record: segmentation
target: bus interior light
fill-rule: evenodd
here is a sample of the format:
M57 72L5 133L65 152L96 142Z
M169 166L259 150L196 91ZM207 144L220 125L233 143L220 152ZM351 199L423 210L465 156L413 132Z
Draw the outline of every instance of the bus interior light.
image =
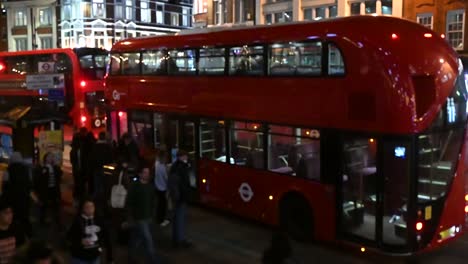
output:
M206 179L202 179L202 183L206 184L204 183L206 183Z
M464 211L465 209L465 213L468 213L468 205L466 205Z
M421 222L417 222L416 225L416 229L417 231L421 231L423 228L423 223Z
M365 247L361 247L361 249L360 249L362 253L366 252L366 248Z
M269 200L273 200L273 196L271 195L269 195Z
M465 197L465 201L467 201L468 203L468 194L466 194Z

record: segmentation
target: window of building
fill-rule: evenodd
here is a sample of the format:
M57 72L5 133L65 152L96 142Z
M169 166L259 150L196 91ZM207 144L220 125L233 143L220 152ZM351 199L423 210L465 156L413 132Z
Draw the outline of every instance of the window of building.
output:
M70 19L71 19L71 4L64 4L63 8L62 9L62 15L63 19L67 20Z
M189 27L190 25L190 19L191 17L190 13L190 9L186 8L183 8L182 11L182 26Z
M53 44L52 37L42 37L41 39L40 37L41 47L39 48L44 49L49 49L53 48Z
M225 68L225 48L202 48L199 52L200 56L199 61L199 75L223 75Z
M264 168L264 148L263 139L264 135L262 126L257 123L239 122L237 121L232 124L230 131L231 134L230 139L230 156L236 165L245 166L253 168L262 169Z
M116 19L120 19L124 18L124 14L123 9L124 11L123 4L122 0L116 0L115 2L114 9L115 17Z
M305 76L316 76L322 74L322 43L317 41L318 42L297 42L279 43L270 45L269 75L276 76L292 76L296 75Z
M126 4L125 11L126 9L125 13L125 17L126 19L131 20L133 19L133 14L134 10L133 5L133 0L126 0L125 2Z
M84 18L91 18L91 3L83 2L81 4L81 10Z
M147 0L143 0L140 2L141 20L143 22L151 22L151 11L149 7L149 1Z
M392 0L381 0L381 14L384 15L392 15L393 11Z
M249 0L236 0L235 3L235 18L237 23L242 23L247 21L251 19L249 11Z
M326 7L319 7L315 8L315 19L321 19L326 18Z
M451 46L455 49L460 50L458 49L463 49L464 27L464 18L465 12L462 8L461 10L453 10L448 12L447 15L447 23L446 27L447 35L446 33L447 40Z
M284 22L291 22L293 18L292 11L287 11L283 13L283 18Z
M179 14L177 13L171 13L171 25L174 26L179 26Z
M16 51L22 51L27 50L27 38L17 38L16 37L15 42Z
M26 26L27 24L27 17L26 10L17 10L15 14L15 26Z
M104 17L106 16L105 9L106 8L105 5L104 0L93 0L93 4L92 8L93 10L93 16L96 17Z
M331 6L328 7L329 11L329 16L330 18L337 17L337 6L335 5Z
M202 158L207 159L223 162L227 162L226 151L226 137L225 122L221 120L217 120L201 119L200 122L200 154ZM231 158L231 163L234 163L234 159Z
M328 74L331 75L344 75L345 73L345 68L344 64L343 57L339 49L335 44L331 43L329 44L328 45Z
M160 75L167 74L167 70L165 61L165 57L166 55L164 51L158 50L156 51L149 51L143 52L142 57L142 70L143 74L149 74L154 75L152 74Z
M350 9L351 15L360 15L361 13L361 3L359 2L354 2L350 4Z
M168 56L166 62L167 64L168 74L173 75L196 75L196 54L195 50L188 50L172 50L168 52Z
M215 24L221 24L226 23L227 19L227 7L226 0L214 0L213 4L213 8L215 20Z
M365 6L365 14L375 14L376 12L376 5L377 1L376 0L372 0L370 1L366 1L364 2Z
M157 4L156 13L156 23L163 24L164 24L164 16L163 14L164 10L164 6L159 4Z
M301 178L320 181L320 134L319 130L280 126L269 126L268 141L268 170L279 173L293 175Z
M417 21L418 23L423 25L429 28L429 29L433 29L433 17L432 13L425 13L421 14L417 14Z
M52 24L52 12L51 8L42 8L44 9L39 9L39 24L42 26L47 26Z
M313 13L311 8L305 8L307 9L303 9L303 16L304 20L311 20L313 19L312 15L313 16L312 12Z
M229 54L230 60L229 62L230 66L229 75L241 75L258 76L264 74L263 68L264 66L264 62L263 58L264 54L264 50L263 46L246 46L235 47L231 48Z
M265 24L272 24L273 21L272 18L273 15L271 14L266 14L265 17Z

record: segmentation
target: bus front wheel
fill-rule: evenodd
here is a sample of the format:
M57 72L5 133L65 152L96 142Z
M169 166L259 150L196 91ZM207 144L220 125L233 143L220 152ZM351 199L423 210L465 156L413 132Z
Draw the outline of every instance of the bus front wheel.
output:
M284 198L280 205L280 224L281 228L285 231L294 239L298 241L305 242L309 242L313 241L314 233L314 223L313 214L311 209L308 203L305 199L298 195L293 195Z

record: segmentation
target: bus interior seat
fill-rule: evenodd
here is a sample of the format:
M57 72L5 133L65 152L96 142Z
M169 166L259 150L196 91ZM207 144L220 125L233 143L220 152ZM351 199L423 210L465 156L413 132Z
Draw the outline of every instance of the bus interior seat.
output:
M295 75L296 70L293 66L286 64L277 64L279 65L275 65L270 68L270 74L273 75L288 75L290 76Z
M260 169L263 168L264 163L263 165L264 156L262 151L259 151L251 150L248 154L246 162L246 165L249 167L256 168Z
M313 180L320 180L320 156L315 153L309 153L304 156L301 157L297 165L296 172L297 177Z
M320 67L310 66L300 65L296 67L296 74L299 75L320 75L322 71Z

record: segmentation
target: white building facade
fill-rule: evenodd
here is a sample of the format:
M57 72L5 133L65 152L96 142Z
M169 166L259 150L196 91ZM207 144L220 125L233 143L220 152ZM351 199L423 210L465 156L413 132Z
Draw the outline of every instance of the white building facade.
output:
M8 51L16 51L38 49L45 49L57 47L57 26L55 22L56 20L56 0L32 0L30 1L12 1L4 2L3 4L7 12Z

